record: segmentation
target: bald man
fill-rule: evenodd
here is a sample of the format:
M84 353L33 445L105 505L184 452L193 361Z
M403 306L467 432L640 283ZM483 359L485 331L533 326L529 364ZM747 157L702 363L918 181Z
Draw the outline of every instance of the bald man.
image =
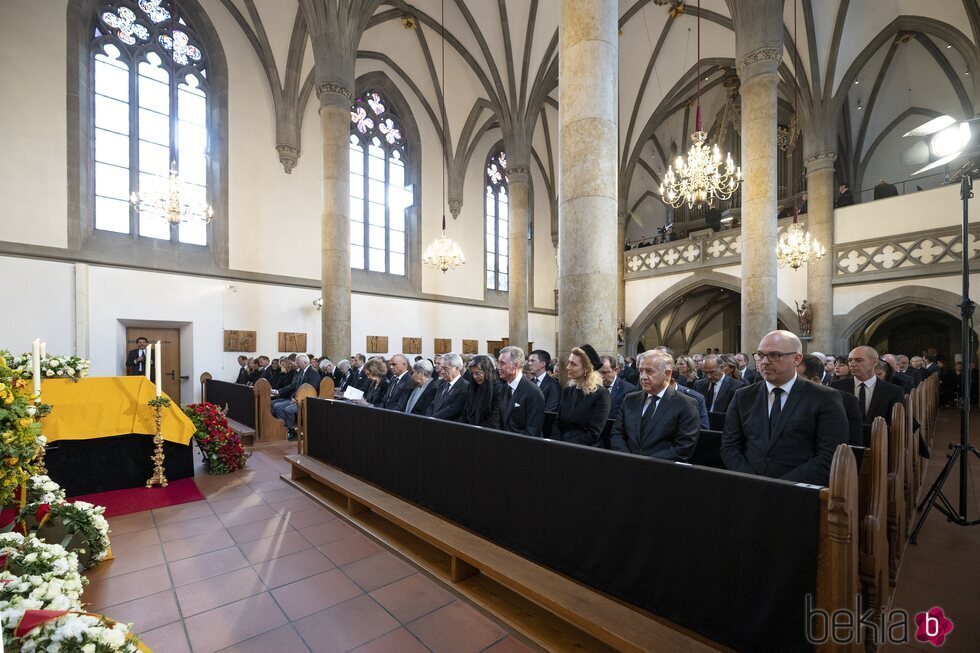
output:
M392 376L388 389L382 403L382 408L404 412L409 399L415 388L415 383L409 371L409 360L402 354L395 354L389 362L389 370Z
M904 394L909 394L916 385L915 381L912 376L905 373L900 369L899 358L892 354L887 354L881 357L881 360L889 365L892 371L890 382L901 387Z
M830 386L838 390L851 393L858 398L861 405L863 419L865 424L872 424L875 417L881 416L890 424L893 404L904 401L904 393L901 387L876 378L874 370L879 361L878 353L872 348L867 346L857 346L848 355L848 364L851 375L849 378L833 382Z
M849 427L840 393L828 387L806 381L797 375L797 368L803 359L801 342L795 334L782 330L769 333L760 342L758 351L754 355L758 371L763 381L736 390L727 412L720 453L726 467L733 471L817 485L827 485L832 457L837 446L847 442Z

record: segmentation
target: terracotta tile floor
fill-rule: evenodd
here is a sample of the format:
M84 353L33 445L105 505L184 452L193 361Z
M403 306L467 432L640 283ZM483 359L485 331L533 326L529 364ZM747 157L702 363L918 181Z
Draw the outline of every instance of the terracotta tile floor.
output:
M212 477L199 471L195 481L208 500L110 519L114 560L87 573L90 581L84 596L91 609L130 623L155 653L228 651L264 653L323 652L395 653L535 650L446 588L279 479L289 468L281 456L296 449L293 444L254 450L247 469L232 475Z

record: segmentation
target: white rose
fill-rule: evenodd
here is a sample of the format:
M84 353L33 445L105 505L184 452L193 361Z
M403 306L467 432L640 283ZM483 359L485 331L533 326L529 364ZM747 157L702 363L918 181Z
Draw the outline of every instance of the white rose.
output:
M29 553L24 557L23 562L26 564L31 564L37 561L38 557L37 553Z
M66 367L65 369L65 373L69 375L73 375L75 374L75 370L74 369L70 367Z
M53 377L55 374L53 370L52 369L48 369L46 372L46 376L51 377Z

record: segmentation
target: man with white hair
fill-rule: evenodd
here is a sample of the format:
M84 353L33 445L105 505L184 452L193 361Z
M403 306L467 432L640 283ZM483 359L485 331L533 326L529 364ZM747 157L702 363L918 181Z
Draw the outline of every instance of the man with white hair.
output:
M293 398L302 384L309 384L314 390L318 390L320 378L316 370L311 366L309 357L305 354L298 354L296 360L297 370L291 383L287 386L279 390L272 390L272 395L277 398L272 402L272 412L275 417L283 419L287 428L289 440L296 440L295 422L298 410L298 405Z
M833 357L828 357L821 352L812 352L811 355L815 356L821 363L823 371L819 382L822 385L829 385L833 378Z
M910 360L908 356L904 355L898 355L897 357L898 371L909 376L913 379L913 387L918 386L922 379L918 369L910 365Z
M357 371L353 369L349 360L343 359L336 367L335 371L333 376L336 390L342 392L352 383Z
M502 348L498 358L498 374L505 384L499 404L500 408L500 429L542 438L544 424L545 400L542 391L533 383L527 380L522 373L526 362L525 352L515 345Z
M847 419L841 398L836 390L820 385L803 381L797 374L797 368L803 359L802 344L796 335L788 331L777 330L763 337L754 356L763 381L737 390L728 409L720 451L722 459L729 470L804 483L826 486L834 451L838 445L846 442L849 432Z
M898 357L892 354L887 354L881 357L882 361L888 363L892 370L893 374L889 381L896 385L900 386L905 394L910 394L916 384L912 376L904 373L900 370L899 365Z
M454 421L460 421L465 404L469 383L461 376L464 370L464 362L458 353L451 352L442 355L440 373L443 381L427 411L427 416Z
M413 363L411 377L414 386L406 404L404 413L419 415L425 415L435 396L440 384L432 379L433 365L429 360L423 358Z

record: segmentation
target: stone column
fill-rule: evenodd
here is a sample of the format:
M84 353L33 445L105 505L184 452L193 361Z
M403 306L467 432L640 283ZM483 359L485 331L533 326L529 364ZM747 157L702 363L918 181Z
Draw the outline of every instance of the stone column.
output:
M350 87L341 83L323 82L316 89L320 104L319 113L321 133L322 191L322 250L321 272L322 287L321 330L322 354L335 361L349 357L351 344L351 275L349 242L350 234L349 147L350 111L353 95Z
M507 171L509 208L509 274L508 278L509 338L510 343L523 349L528 345L528 270L529 250L527 237L529 213L528 201L529 179L529 166L512 162Z
M618 175L617 161L618 103L618 3L614 0L562 0L560 9L559 72L559 281L559 360L562 365L573 347L589 342L601 353L612 353L616 350L617 280L616 270Z
M621 323L625 326L625 250L627 213L624 209L617 213L618 222L616 252L617 280L617 326ZM617 338L617 349L626 356L625 345L620 349Z
M741 84L741 165L743 173L741 215L742 224L741 245L742 274L741 293L741 351L754 351L765 334L777 328L777 262L775 252L777 237L777 69L782 53L781 48L760 47L739 58L737 66Z
M833 245L834 231L833 225L834 211L833 205L834 193L834 162L837 154L832 151L821 151L805 157L807 176L807 213L804 217L809 233L827 250L824 257L807 265L807 298L812 316L811 325L811 341L807 350L830 354L834 348L833 317L833 288L832 283L834 267Z

